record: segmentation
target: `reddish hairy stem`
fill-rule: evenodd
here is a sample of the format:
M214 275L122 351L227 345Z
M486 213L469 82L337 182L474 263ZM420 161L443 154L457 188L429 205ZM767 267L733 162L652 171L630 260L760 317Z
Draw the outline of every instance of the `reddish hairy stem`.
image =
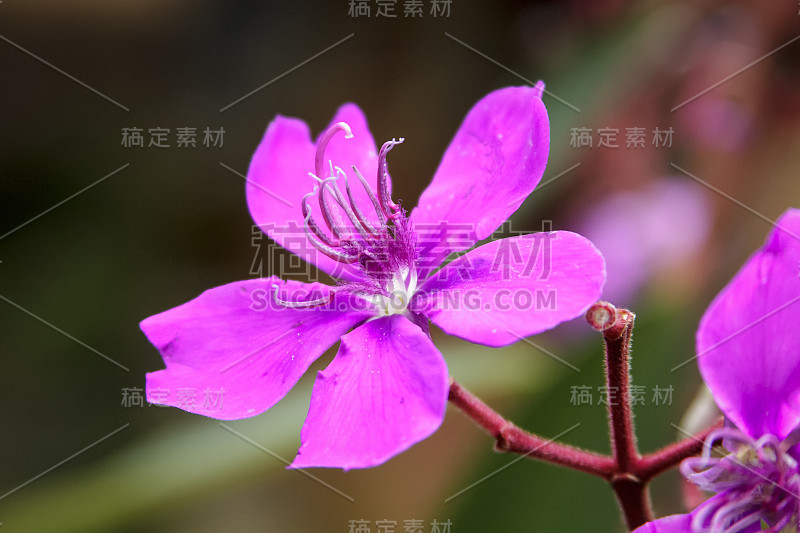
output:
M686 458L700 454L704 445L705 440L712 431L723 427L723 418L720 418L715 424L692 436L664 447L643 457L638 460L637 469L638 477L646 482L677 465Z
M654 520L651 508L647 483L643 482L637 477L631 474L617 476L611 483L613 489L624 515L626 523L630 531L631 531L648 522Z
M614 470L614 464L611 457L590 452L527 433L505 419L491 408L456 382L451 379L449 400L482 427L496 439L496 449L527 456L560 465L565 466L610 480Z
M697 434L642 457L637 450L630 397L630 351L634 314L624 309L618 309L606 302L599 302L590 308L586 315L587 320L593 328L603 333L605 345L607 399L612 457L583 450L526 432L504 418L475 396L451 379L449 400L496 439L496 450L520 454L598 476L607 480L614 491L623 513L628 527L631 531L653 519L647 487L652 478L677 465L686 458L699 454L708 435L714 430L722 426L722 420Z
M611 484L626 520L627 526L631 531L653 519L647 488L647 480L642 479L638 468L639 456L636 442L630 396L630 352L632 331L635 315L628 310L618 309L606 302L598 302L587 311L586 319L593 328L603 333L605 349L606 390L611 446L617 472Z
M638 457L630 398L630 355L631 337L635 314L623 309L618 310L603 301L590 308L586 317L594 328L602 327L605 345L606 394L610 431L611 448L619 471L627 473L632 472ZM604 323L594 322L601 310L608 313L608 320Z

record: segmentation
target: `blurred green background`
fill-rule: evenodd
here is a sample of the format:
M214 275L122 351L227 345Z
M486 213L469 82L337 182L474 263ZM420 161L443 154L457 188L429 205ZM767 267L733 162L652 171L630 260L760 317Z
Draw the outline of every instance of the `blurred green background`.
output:
M610 261L608 299L637 313L632 372L647 396L635 412L641 448L647 452L670 442L701 384L694 364L670 370L693 355L693 331L706 305L763 239L772 221L790 206L800 207L800 7L795 1L729 2L701 1L502 2L451 0L449 15L431 16L431 0L422 1L423 17L404 17L405 1L396 1L397 18L377 18L378 3L370 2L372 16L351 17L349 2L96 1L4 0L0 4L0 319L2 434L0 441L0 519L4 532L216 532L223 531L348 532L352 520L396 522L396 532L418 519L429 533L432 521L451 521L451 532L518 531L623 531L612 493L600 480L524 459L496 473L516 457L493 453L491 439L452 408L437 434L382 466L362 471L312 470L313 478L284 468L296 451L312 385L313 371L278 406L253 419L221 424L174 409L123 405L123 389L144 388L144 373L162 368L161 358L137 328L143 318L182 303L208 288L252 276L254 262L273 272L287 256L266 254L255 246L241 178L268 122L277 114L301 117L319 132L342 102L355 101L366 111L376 141L406 137L391 159L395 195L411 206L429 181L447 144L470 106L491 89L544 79L552 128L551 155L542 184L514 217L513 230L538 231L543 221L592 237ZM579 423L562 441L607 452L607 425L597 389L602 383L602 340L578 319L534 340L581 370L577 373L524 342L496 351L433 332L455 378L523 427L550 438ZM682 510L678 476L672 471L652 487L658 515ZM143 128L144 148L123 147L122 128ZM197 128L196 148L177 148L177 129ZM148 147L150 128L168 128L167 148ZM573 405L573 387L592 387L593 405ZM224 130L222 146L203 146L204 129ZM652 401L655 386L675 390L668 406ZM632 127L646 132L642 146L625 146ZM654 129L672 131L670 146L653 142ZM601 145L601 131L616 132L616 147ZM573 136L588 131L593 146L578 147ZM488 479L453 499L448 498L492 473ZM323 369L332 351L313 368Z

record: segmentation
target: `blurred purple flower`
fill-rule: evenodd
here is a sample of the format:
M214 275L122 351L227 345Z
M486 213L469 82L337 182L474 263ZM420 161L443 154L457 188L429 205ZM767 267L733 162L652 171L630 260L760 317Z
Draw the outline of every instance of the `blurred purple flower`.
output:
M771 532L796 531L800 506L800 479L798 442L800 423L800 331L797 325L800 288L800 210L791 209L780 218L763 248L756 252L711 305L702 319L697 335L698 361L701 373L729 424L709 436L702 457L688 459L680 466L684 476L703 490L717 493L689 514L667 517L641 527L637 532L762 532L762 520ZM712 444L720 438L730 454L722 458L711 457Z
M687 144L729 152L744 151L755 136L754 128L755 118L752 111L748 110L745 105L732 99L717 97L713 98L709 97L691 103L694 107L691 113L681 114L678 118L681 130L687 136Z
M642 190L621 192L600 200L585 213L576 225L578 231L592 241L605 258L608 276L602 298L622 307L631 307L642 286L651 278L677 269L696 254L706 241L710 228L710 205L703 190L695 184L685 180L666 177L647 184Z
M279 401L318 357L341 338L337 356L317 377L299 451L292 466L357 468L378 465L433 433L443 421L449 386L447 365L428 334L428 319L449 333L483 345L503 346L579 315L599 298L605 276L603 258L588 240L571 232L550 232L504 239L475 248L437 271L449 253L467 249L488 236L517 209L541 179L549 151L549 120L541 99L543 84L530 88L506 88L491 93L474 105L448 148L433 179L410 216L391 197L386 155L399 141L388 141L377 151L362 111L353 104L343 105L314 147L305 122L279 116L270 124L248 171L247 200L254 221L276 242L341 281L336 287L270 278L242 281L211 289L190 302L144 320L140 327L160 352L168 368L147 375L148 399L218 419L236 419L258 415ZM549 308L524 311L500 295L553 293ZM224 402L187 402L181 391L224 391Z

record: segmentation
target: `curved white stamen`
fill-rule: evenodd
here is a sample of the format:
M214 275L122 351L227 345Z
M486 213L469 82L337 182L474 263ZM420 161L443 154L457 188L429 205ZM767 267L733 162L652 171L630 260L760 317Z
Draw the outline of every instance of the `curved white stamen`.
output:
M371 187L364 177L354 164L352 167L365 190L369 198L372 203L381 225L383 226L387 224L386 214L381 207L380 203Z
M334 186L329 183L336 180L336 176L330 176L322 181L318 195L319 205L323 215L323 219L330 230L337 238L341 236L345 226L339 212L333 208L326 196L326 192L335 198L335 194L332 189Z
M389 219L396 219L399 215L400 207L392 201L388 175L387 154L393 147L404 142L404 138L400 138L399 140L393 139L384 143L379 151L378 164L378 195L381 207Z
M334 291L330 291L328 295L315 300L307 301L301 301L295 302L281 299L278 295L280 288L280 286L276 284L272 284L273 292L273 300L282 307L287 308L299 308L297 309L316 307L329 303L334 297Z
M787 459L792 460L790 456L782 452L780 442L777 437L771 434L764 434L756 443L756 450L758 450L760 458L764 461L775 463L779 471L784 471L787 466Z
M711 527L711 531L740 531L743 527L752 523L752 516L738 521L736 520L742 510L755 505L751 500L735 500L719 507L712 518ZM760 515L756 514L756 520L760 520Z
M304 228L306 231L310 231L323 242L330 247L338 247L342 244L340 240L332 238L323 231L321 229L311 215L311 210L308 204L308 199L318 191L316 186L312 191L304 196L301 202L301 212L304 218Z
M350 126L344 122L338 122L325 131L320 139L316 149L315 162L315 167L317 175L321 177L324 176L324 171L323 167L324 161L324 153L331 139L340 131L344 131L346 140L353 137L353 136Z
M703 531L704 529L703 524L721 507L720 503L712 500L708 500L699 506L699 507L695 509L691 524L692 531Z
M351 207L356 217L367 232L372 236L378 236L378 231L368 220L358 206L355 200L349 184L349 181L346 174L344 174L346 192ZM340 170L337 166L337 170Z
M335 249L336 246L329 245L323 241L323 238L316 234L314 232L311 228L311 213L309 209L304 221L304 231L307 239L314 247L328 257L338 262L346 264L354 263L358 258L358 256L340 252Z
M355 203L351 199L350 204L346 201L338 186L338 184L334 183L332 190L334 194L334 198L337 203L342 209L359 234L364 240L369 239L373 235L363 225L351 206L355 207ZM347 176L339 166L335 167L337 178L342 177L344 178L348 192L349 192L349 186L347 183Z

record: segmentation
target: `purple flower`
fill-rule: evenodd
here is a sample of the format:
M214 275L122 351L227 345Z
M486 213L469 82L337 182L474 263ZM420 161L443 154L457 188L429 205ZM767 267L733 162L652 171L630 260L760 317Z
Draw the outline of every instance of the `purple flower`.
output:
M161 353L167 368L147 375L148 400L219 419L236 419L258 415L279 401L318 357L341 338L337 356L317 377L299 451L292 465L355 468L378 465L435 432L444 418L449 385L447 366L428 334L428 319L448 333L488 346L504 346L582 314L599 297L605 277L603 258L586 238L564 231L512 237L477 247L436 271L450 253L467 249L491 235L523 202L542 177L549 149L549 121L542 100L542 83L533 88L505 88L485 96L468 114L446 152L432 182L410 215L392 199L386 156L400 141L388 141L377 151L362 111L354 104L343 105L314 146L304 121L279 116L270 124L248 171L247 201L254 220L274 241L341 281L335 287L269 278L243 281L211 289L190 302L144 320L140 327ZM193 402L186 391L195 391Z
M583 212L575 225L580 233L590 239L605 257L608 277L602 297L618 306L628 307L637 301L638 293L653 278L670 282L652 284L672 293L682 288L681 283L688 281L681 274L702 248L710 231L711 206L705 190L697 184L681 178L663 177L654 180L635 190L627 190L599 199L587 210Z
M685 460L680 469L686 478L703 490L717 493L689 514L669 517L642 526L637 532L739 532L762 531L762 521L769 525L768 531L796 531L800 506L800 479L798 442L800 418L800 330L797 325L800 293L800 210L790 209L779 220L763 248L756 252L710 306L702 320L697 334L698 360L701 373L728 422L728 426L709 435L702 457ZM719 439L730 453L724 457L712 457L712 444Z

